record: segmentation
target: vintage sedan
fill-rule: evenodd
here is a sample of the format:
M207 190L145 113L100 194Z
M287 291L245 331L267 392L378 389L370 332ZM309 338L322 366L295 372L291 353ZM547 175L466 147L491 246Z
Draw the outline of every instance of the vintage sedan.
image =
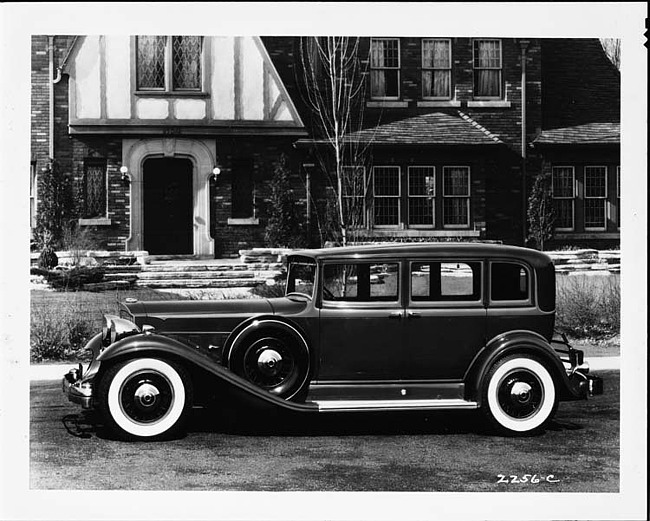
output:
M124 439L158 439L181 429L191 407L240 400L242 408L253 404L307 413L462 409L479 411L492 429L507 434L523 434L542 429L553 416L560 401L577 400L604 392L601 378L591 375L581 352L554 335L555 307L555 270L549 256L533 250L502 245L438 243L364 246L298 251L289 255L285 297L280 298L202 301L126 301L119 316L105 316L106 327L87 343L93 355L89 366L72 369L63 379L63 389L71 401L99 410L106 425Z

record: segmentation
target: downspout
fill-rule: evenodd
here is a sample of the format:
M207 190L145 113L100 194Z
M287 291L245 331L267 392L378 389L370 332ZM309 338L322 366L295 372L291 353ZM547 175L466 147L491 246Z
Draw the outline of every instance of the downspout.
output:
M526 85L526 51L530 41L524 40L520 40L521 54L521 157L522 185L522 244L525 245L527 237L527 146L527 138L526 129L527 125L526 116L526 96L527 92Z
M49 64L48 69L49 109L48 142L48 154L51 163L54 159L54 85L60 78L60 74L57 80L54 79L54 36L48 36Z

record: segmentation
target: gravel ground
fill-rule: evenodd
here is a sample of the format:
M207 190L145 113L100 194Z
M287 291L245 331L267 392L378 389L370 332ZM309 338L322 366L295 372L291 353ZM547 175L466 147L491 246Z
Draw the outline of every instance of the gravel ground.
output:
M165 442L127 443L111 439L93 416L80 414L80 409L66 401L57 382L31 382L30 489L230 490L243 491L417 491L508 492L618 492L619 486L619 372L600 372L605 379L605 395L583 402L561 403L556 418L544 433L532 437L508 438L489 435L483 432L475 414L455 412L430 414L410 413L313 415L299 416L262 414L254 417L235 410L194 409L186 436ZM512 483L512 475L520 480L529 475L524 483Z

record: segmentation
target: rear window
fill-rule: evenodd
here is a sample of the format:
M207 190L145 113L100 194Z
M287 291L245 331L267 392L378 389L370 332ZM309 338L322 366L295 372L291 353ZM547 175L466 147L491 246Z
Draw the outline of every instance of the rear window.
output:
M399 271L397 263L356 263L352 264L328 264L324 266L323 295L323 301L351 301L362 302L385 301L397 301L399 297L399 290L398 277Z
M530 277L529 270L524 266L520 264L511 262L494 262L490 264L491 288L490 296L492 301L528 301L530 297Z
M426 262L415 262L411 264L411 298L413 302L424 301L436 302L455 301L480 301L481 275L480 262L457 262L453 261L439 262L428 261Z

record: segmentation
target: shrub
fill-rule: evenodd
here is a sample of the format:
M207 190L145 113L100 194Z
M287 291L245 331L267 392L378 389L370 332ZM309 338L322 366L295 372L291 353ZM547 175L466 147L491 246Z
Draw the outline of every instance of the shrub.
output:
M83 353L83 349L87 342L96 331L92 320L89 319L88 310L84 310L77 302L72 301L62 306L40 306L32 307L30 323L31 333L30 339L31 351L31 362L37 362L48 360L65 360L73 358L83 359L87 354Z
M269 216L265 231L265 243L271 247L282 247L295 248L305 246L304 233L301 223L301 218L298 212L295 198L291 189L290 174L287 164L286 156L282 154L274 170L269 199Z
M103 280L105 273L104 267L86 267L80 266L67 270L61 270L49 271L45 276L47 280L53 288L59 291L77 290L82 288L84 284L97 283Z
M557 293L557 310L556 325L558 329L571 336L578 338L590 337L595 338L610 337L620 332L620 281L618 276L601 277L589 276L567 276L558 278Z
M285 280L272 285L265 284L261 284L256 286L252 289L252 294L262 298L272 298L283 297L285 294Z

